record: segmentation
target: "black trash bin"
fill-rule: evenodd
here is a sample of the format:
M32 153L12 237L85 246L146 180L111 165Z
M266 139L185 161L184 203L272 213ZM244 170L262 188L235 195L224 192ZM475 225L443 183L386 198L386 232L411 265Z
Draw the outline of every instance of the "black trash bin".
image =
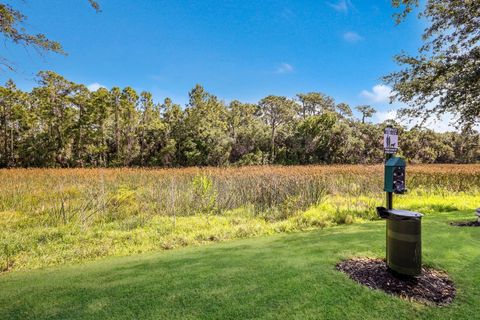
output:
M421 222L422 214L415 212L400 210L389 210L382 207L376 209L379 215L387 220L386 237L386 258L388 267L392 270L400 274L411 276L416 276L421 274Z

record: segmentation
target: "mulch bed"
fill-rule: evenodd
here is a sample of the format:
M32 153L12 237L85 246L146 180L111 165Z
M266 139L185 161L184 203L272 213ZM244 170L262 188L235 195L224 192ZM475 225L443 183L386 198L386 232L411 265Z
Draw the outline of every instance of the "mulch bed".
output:
M429 268L423 267L421 276L414 277L408 277L399 275L388 269L385 261L378 259L356 258L340 262L336 265L336 269L345 273L353 280L372 289L379 289L389 294L398 296L407 300L420 302L425 304L446 305L452 302L455 296L456 292L453 282L449 279L445 273Z
M476 221L458 222L451 223L452 226L465 227L480 227L480 223L477 219Z

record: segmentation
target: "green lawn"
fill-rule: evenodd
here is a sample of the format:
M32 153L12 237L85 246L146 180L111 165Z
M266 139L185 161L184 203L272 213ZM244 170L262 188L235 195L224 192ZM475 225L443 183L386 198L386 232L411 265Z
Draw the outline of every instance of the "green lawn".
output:
M311 232L286 234L220 243L199 247L119 258L106 258L97 262L32 271L16 271L0 276L0 319L232 319L246 318L285 319L474 319L480 316L480 228L458 228L448 226L449 221L473 218L472 212L431 213L423 218L423 256L425 264L446 270L457 285L457 296L453 304L445 307L435 307L412 303L358 285L333 268L340 259L356 256L384 257L385 221L334 227Z

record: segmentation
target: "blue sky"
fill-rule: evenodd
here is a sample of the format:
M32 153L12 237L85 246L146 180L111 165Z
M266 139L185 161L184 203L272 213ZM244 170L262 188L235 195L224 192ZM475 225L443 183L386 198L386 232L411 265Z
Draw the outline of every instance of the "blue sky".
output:
M2 54L14 60L18 66L19 72L0 74L3 82L11 76L22 89L28 90L35 85L35 74L41 70L53 70L73 81L90 85L99 84L109 88L113 86L131 86L138 90L151 91L158 102L167 96L184 105L188 99L188 92L197 82L226 102L235 99L254 102L269 94L292 96L301 92L319 91L333 96L337 102L346 102L352 105L372 104L379 110L378 121L393 107L387 103L388 88L379 86L381 77L398 68L393 61L393 55L403 51L414 53L421 43L422 23L413 16L397 27L392 18L394 11L389 0L291 0L262 1L246 0L199 0L195 1L173 0L100 0L103 12L97 13L88 6L87 0L15 0L9 2L28 16L29 31L45 33L49 37L62 43L68 56L49 54L42 57L34 51L8 44L2 48Z

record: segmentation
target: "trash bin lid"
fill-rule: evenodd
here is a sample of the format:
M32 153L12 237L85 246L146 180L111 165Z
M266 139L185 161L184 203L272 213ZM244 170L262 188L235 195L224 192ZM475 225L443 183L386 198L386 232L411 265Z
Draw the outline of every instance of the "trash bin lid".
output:
M405 210L400 210L390 209L392 210L388 210L389 214L394 216L410 218L421 218L423 215L419 213Z

